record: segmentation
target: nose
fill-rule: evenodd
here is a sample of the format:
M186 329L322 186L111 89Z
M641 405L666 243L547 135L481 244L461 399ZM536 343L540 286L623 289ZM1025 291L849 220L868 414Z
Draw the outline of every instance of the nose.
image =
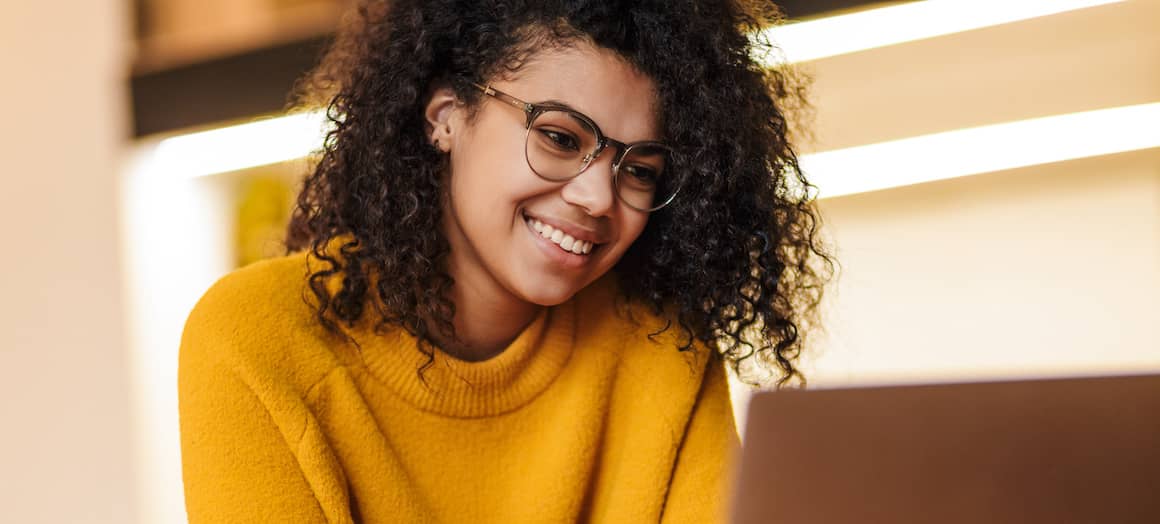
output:
M566 202L584 208L589 216L605 216L611 213L617 202L613 186L613 161L616 156L613 148L606 148L578 175L566 183L561 189L561 195Z

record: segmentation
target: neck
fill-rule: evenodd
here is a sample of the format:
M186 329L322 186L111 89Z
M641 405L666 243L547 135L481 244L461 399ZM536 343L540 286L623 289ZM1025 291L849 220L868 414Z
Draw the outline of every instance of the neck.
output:
M443 352L461 360L470 361L485 361L502 353L535 318L542 307L517 297L496 281L478 261L479 257L464 236L453 215L449 213L444 217L444 226L451 249L446 268L454 282L450 298L455 307L453 322L455 333L454 339L441 333L432 333L432 339Z
M535 318L542 307L517 300L497 300L493 297L485 296L472 289L464 289L460 286L456 286L452 294L456 310L453 322L456 338L452 340L442 334L432 337L442 351L458 359L468 361L485 361L502 353Z

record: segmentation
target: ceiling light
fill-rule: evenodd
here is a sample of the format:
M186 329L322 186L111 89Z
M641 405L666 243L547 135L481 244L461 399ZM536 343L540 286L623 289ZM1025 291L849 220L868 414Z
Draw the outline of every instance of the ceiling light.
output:
M799 160L803 173L818 189L818 198L826 198L1087 157L1160 147L1160 102L1054 116L958 130L806 155Z
M758 57L767 63L800 62L966 31L1060 13L1073 10L1125 1L1119 0L926 0L783 25L765 31L764 36L784 54Z
M301 158L318 149L323 141L327 122L324 111L300 113L163 139L157 146L151 159L150 169L166 176L193 177L222 173Z

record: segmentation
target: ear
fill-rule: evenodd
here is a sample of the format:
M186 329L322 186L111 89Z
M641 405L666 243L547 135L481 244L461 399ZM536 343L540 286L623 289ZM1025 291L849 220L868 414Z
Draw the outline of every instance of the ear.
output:
M445 153L450 151L454 142L455 133L459 128L458 111L462 105L451 88L447 87L441 87L434 90L426 105L424 113L426 121L426 128L429 142Z

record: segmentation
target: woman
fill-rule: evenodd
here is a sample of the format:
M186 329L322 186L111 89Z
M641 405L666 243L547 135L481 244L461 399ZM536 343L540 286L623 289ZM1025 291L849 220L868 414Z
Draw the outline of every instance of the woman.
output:
M190 522L562 522L700 522L722 518L730 464L738 444L724 371L727 364L752 378L763 369L777 373L778 384L798 379L799 330L816 304L830 262L815 242L815 215L797 168L780 103L794 93L784 75L753 63L752 32L772 22L773 10L727 1L499 1L401 0L364 2L357 22L338 41L310 85L330 92L331 131L317 167L305 183L290 228L288 256L244 268L220 280L198 303L187 324L181 348L179 386L186 498Z

